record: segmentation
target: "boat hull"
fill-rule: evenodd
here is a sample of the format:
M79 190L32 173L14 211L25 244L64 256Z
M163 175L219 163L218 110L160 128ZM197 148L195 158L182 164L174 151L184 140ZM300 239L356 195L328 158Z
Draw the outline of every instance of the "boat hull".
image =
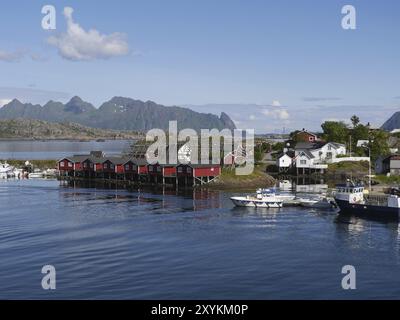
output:
M240 207L245 207L264 208L282 208L282 202L276 201L271 201L255 200L245 199L235 198L231 198L231 200L234 204L235 206Z
M353 204L343 200L335 199L336 202L339 208L341 213L346 213L359 215L361 214L368 215L391 216L400 216L400 208L396 208L385 206L372 205L364 204Z

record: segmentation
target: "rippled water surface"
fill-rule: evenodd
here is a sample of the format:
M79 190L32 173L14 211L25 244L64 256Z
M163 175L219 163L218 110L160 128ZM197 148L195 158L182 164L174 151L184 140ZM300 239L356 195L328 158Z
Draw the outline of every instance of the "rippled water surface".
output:
M161 192L133 192L112 189L74 188L62 186L56 181L0 181L0 298L72 298L83 299L100 298L123 299L202 299L351 298L400 298L399 230L397 221L377 221L352 217L340 217L333 211L320 211L297 208L274 210L235 209L229 201L230 193L202 191L176 195L175 191ZM41 289L41 267L48 264L54 265L57 271L57 288L54 292ZM348 264L357 268L357 290L347 291L341 289L341 267Z
M119 154L124 151L128 150L133 141L123 140L88 141L60 140L51 140L47 141L33 140L13 140L9 141L5 140L0 140L0 159L36 160L49 160L59 159L66 156L70 156L76 154L87 154L93 150L100 150L104 152L108 155L112 155Z

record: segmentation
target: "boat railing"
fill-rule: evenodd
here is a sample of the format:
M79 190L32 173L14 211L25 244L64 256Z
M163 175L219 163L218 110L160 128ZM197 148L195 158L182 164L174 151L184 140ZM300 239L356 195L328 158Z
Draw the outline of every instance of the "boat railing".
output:
M377 205L387 205L388 199L388 195L373 195L369 194L371 195L366 195L364 196L367 203Z

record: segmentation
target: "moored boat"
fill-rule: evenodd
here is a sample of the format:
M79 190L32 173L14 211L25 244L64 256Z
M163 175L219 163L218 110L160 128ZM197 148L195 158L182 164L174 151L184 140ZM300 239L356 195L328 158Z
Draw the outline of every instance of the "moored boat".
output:
M0 163L0 178L5 179L14 177L14 167L9 165L8 163Z
M35 169L34 172L29 173L28 176L29 179L42 178L44 177L44 172L43 172L39 169Z
M236 205L234 206L243 207L248 207L271 208L281 208L283 205L283 200L277 197L274 191L267 189L259 189L255 196L250 195L244 196L240 196L230 197L231 201Z
M364 185L355 184L351 182L347 182L346 184L338 185L336 186L335 201L340 209L340 211L344 213L372 215L387 216L399 215L400 211L400 200L399 196L395 194L391 194L385 197L380 201L373 201L371 197L365 198Z
M331 199L325 196L317 196L319 197L305 198L301 198L300 197L299 202L302 207L315 208L326 209L330 209L336 206L333 199Z

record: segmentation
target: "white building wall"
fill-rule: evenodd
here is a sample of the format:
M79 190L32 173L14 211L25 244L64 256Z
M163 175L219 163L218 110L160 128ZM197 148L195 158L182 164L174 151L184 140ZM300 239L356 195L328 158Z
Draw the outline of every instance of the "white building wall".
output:
M279 168L287 168L291 166L292 162L292 158L285 154L286 155L281 156L278 160L278 164L277 164Z
M347 162L351 162L368 161L369 163L370 159L369 157L344 157L342 158L336 158L329 161L327 162L330 163L334 163Z
M296 167L299 168L310 168L310 167L313 163L312 159L310 159L306 156L304 155L300 155L296 157Z
M318 149L312 150L310 150L314 157L320 161L325 161L329 159L334 159L339 155L345 155L346 153L346 148L345 146L341 146L337 147L332 144L329 143Z

